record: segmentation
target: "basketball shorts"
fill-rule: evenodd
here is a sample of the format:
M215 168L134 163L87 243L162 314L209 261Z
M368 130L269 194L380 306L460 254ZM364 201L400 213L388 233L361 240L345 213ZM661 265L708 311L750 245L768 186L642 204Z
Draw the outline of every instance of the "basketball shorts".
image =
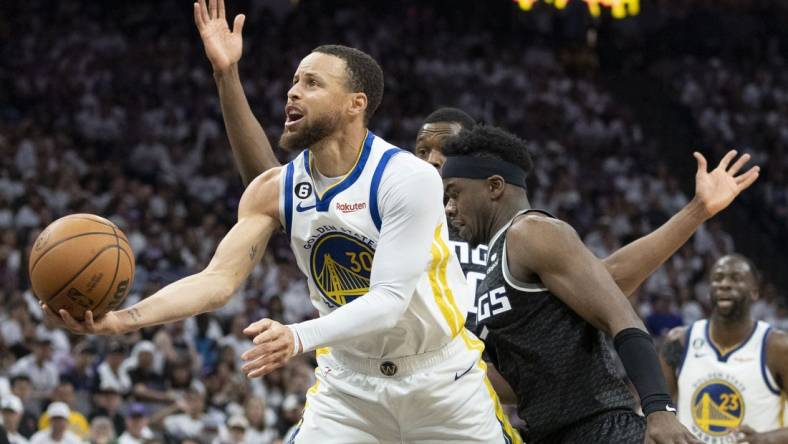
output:
M497 397L486 375L486 364L480 359L483 344L468 331L464 331L449 343L437 351L391 360L362 359L326 349L317 350L316 384L309 389L302 419L290 441L297 444L330 443L353 444L386 443L485 443L518 444L522 441L505 416Z

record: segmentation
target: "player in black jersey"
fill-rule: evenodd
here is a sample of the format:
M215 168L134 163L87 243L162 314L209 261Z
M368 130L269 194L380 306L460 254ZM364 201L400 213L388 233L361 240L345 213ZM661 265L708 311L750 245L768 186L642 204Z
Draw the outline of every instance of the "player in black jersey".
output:
M463 129L472 129L476 123L472 117L460 109L448 107L444 107L436 110L426 117L417 134L416 143L414 150L416 156L434 166L440 171L445 159L442 152L443 146L452 136L456 136ZM449 229L449 239L455 251L463 272L474 294L477 286L484 279L487 251L487 246L482 244L471 248L467 242L458 236L457 232L450 224ZM472 304L468 311L465 324L467 329L474 331L476 325L475 304ZM492 379L497 382L494 374Z
M642 323L602 262L585 247L571 227L543 212L530 210L525 189L525 177L531 166L525 143L516 137L496 128L478 126L449 140L443 149L447 159L442 171L448 200L447 213L463 237L472 244L489 243L487 276L477 291L477 321L490 358L518 396L518 413L529 425L528 443L643 443L673 443L700 443L676 419L652 340L644 330ZM745 156L728 168L736 152L730 152L712 173L706 173L705 160L698 154L698 189L707 192L712 189L709 216L725 207L757 178L757 168L736 176L749 157ZM638 392L646 419L634 414L631 395L613 369L611 357L604 343L604 332L612 337L628 375Z

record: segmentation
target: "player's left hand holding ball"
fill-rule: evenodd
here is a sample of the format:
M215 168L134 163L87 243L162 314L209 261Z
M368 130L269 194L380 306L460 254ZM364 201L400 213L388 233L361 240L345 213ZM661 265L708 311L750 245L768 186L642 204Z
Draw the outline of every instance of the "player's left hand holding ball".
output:
M285 365L294 354L295 338L290 328L276 321L269 319L263 319L250 325L244 330L244 334L253 338L254 347L244 353L241 357L246 362L241 369L250 379L263 376Z
M680 423L675 414L665 411L666 412L658 411L647 416L647 423L645 444L704 444L699 440Z

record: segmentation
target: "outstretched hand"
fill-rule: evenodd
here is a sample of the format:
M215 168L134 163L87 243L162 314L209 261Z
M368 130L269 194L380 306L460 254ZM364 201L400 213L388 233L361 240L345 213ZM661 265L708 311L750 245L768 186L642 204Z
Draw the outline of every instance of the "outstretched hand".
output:
M199 0L193 4L194 14L194 19L204 45L206 54L213 67L214 71L221 71L229 68L238 62L242 54L243 41L242 36L242 31L245 19L243 14L236 15L233 22L233 30L229 29L225 13L224 0L208 0L208 7L204 0Z
M737 150L730 150L721 160L718 166L713 171L707 172L707 162L704 156L697 152L692 153L697 161L696 185L695 198L701 203L705 210L707 219L712 217L724 209L742 192L757 180L760 170L760 166L753 166L742 174L737 174L746 164L750 159L750 154L745 154L740 157L731 165L737 154Z
M65 310L60 309L57 313L51 308L42 302L39 302L46 317L45 323L49 326L68 330L75 334L86 335L92 334L97 335L112 335L120 333L120 322L117 316L114 312L109 312L95 320L92 311L86 311L82 322L76 320Z

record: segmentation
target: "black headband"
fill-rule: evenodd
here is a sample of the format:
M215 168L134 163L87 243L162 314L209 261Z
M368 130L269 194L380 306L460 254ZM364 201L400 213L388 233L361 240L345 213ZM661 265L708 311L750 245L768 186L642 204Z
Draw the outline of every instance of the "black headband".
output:
M449 178L457 178L486 179L492 176L497 175L502 177L506 183L525 188L525 183L527 174L522 168L504 160L489 158L484 158L469 156L448 156L441 170L441 174L444 179Z

